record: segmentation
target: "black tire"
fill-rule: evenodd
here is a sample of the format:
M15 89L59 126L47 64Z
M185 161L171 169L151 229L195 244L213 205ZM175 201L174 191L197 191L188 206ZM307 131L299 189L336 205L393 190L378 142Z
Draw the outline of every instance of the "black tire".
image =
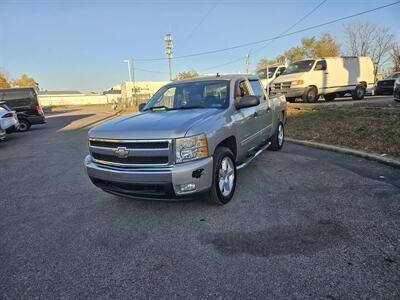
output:
M215 151L213 158L213 183L208 195L210 200L214 203L221 205L227 204L233 197L236 185L237 176L237 172L235 160L234 156L232 152L229 148L223 147L218 147ZM220 184L220 169L223 162L225 158L232 162L233 170L233 185L230 190L229 194L224 195L224 191L221 191Z
M364 97L366 92L366 88L362 85L357 85L355 89L352 92L352 99L355 100L362 100Z
M29 131L30 127L31 127L31 123L28 120L24 119L20 119L19 122L19 126L20 124L18 131L20 132L24 132Z
M312 86L306 89L302 97L302 100L305 102L313 103L317 101L319 97L318 92L316 87Z
M271 144L269 148L270 149L274 151L279 151L283 147L284 141L285 132L283 123L281 122L280 121L276 129L276 130L271 138ZM280 134L281 132L282 136L280 138Z
M285 99L288 101L286 102L294 103L296 99L295 97L289 97Z
M330 94L325 94L324 97L325 100L329 102L334 100L336 97L336 93L328 93Z

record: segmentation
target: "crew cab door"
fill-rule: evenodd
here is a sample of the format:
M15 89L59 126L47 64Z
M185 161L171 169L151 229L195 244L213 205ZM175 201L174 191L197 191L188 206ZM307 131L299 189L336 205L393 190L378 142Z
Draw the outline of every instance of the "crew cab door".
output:
M266 138L270 136L270 133L272 129L272 114L269 101L265 93L259 80L256 79L249 80L252 90L252 94L258 97L260 101L259 105L255 107L257 116L256 120L257 120L257 130L260 134L259 143L263 142Z
M260 137L259 133L260 127L260 121L258 117L258 106L249 107L238 109L234 115L235 122L236 126L236 131L239 141L240 153L246 153L260 144ZM247 96L253 94L249 83L247 80L238 80L235 84L235 101L239 101L241 97Z

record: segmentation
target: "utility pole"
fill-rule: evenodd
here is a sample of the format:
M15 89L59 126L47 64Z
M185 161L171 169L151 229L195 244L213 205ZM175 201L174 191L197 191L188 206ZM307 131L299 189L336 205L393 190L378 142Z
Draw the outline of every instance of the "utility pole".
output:
M165 42L165 47L166 51L165 52L168 59L169 65L169 80L172 81L172 68L173 46L173 39L171 34L169 33L168 32L165 36L164 40Z
M131 66L131 60L124 60L124 63L125 61L128 65L128 71L129 77L129 81L132 82Z
M246 58L246 63L245 61L246 65L246 74L249 74L250 62L250 53L247 53Z

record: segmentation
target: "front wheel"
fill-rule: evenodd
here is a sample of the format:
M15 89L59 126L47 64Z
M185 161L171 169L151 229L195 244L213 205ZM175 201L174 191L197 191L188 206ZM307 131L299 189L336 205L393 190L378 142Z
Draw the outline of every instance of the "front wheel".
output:
M211 188L209 192L209 197L215 204L223 205L229 202L232 198L235 190L237 174L236 165L233 153L229 148L223 147L218 147L214 154L213 179L213 183Z
M285 134L284 130L284 126L282 122L279 122L278 126L275 132L271 138L271 142L270 149L274 151L278 151L283 147L284 141L284 134Z
M302 97L302 101L312 103L317 102L317 101L319 97L318 92L316 87L312 86L306 89Z
M352 92L352 99L355 100L362 100L364 97L366 92L366 88L362 85L358 85Z
M328 93L330 94L325 94L324 97L325 100L328 101L333 101L335 99L336 95L335 93Z

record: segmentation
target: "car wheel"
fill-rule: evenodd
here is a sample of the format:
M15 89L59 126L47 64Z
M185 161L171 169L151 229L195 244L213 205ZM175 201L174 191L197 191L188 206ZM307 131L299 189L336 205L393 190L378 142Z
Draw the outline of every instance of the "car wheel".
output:
M215 203L221 205L228 203L232 198L235 190L237 174L236 165L233 153L229 148L223 147L218 147L214 154L213 179L213 183L211 188L209 192L209 198Z
M336 94L334 93L328 93L330 94L325 94L324 97L325 100L328 101L332 101L336 98Z
M278 126L275 132L271 138L271 144L269 148L274 151L278 151L283 147L285 135L284 126L282 122L279 122Z
M317 101L319 97L316 87L311 86L306 89L302 97L303 101L306 102L313 103Z
M30 122L25 119L21 119L20 121L19 119L19 126L18 130L21 132L25 132L29 130L31 126Z
M366 91L365 87L362 85L358 85L352 92L352 99L355 100L362 100L364 98Z

